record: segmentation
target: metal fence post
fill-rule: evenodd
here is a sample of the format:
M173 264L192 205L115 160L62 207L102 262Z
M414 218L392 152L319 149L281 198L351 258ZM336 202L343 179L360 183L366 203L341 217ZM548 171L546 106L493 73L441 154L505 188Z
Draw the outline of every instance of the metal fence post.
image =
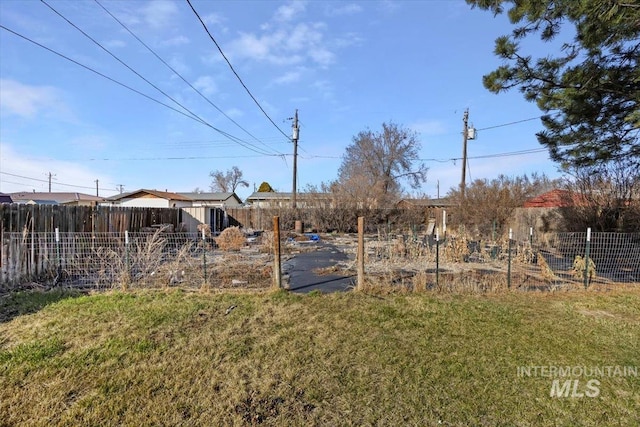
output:
M55 229L56 255L57 259L57 274L56 281L58 285L62 279L61 275L62 269L61 265L60 244L60 238L59 229L57 226Z
M513 233L512 235L512 230L510 227L509 231L508 252L508 263L507 282L507 286L509 290L511 287L511 255L512 239Z
M207 282L207 275L206 254L206 243L205 230L203 226L202 230L203 258L203 265L204 283L206 286Z
M282 288L281 273L281 255L280 232L280 224L278 216L273 216L274 243L274 287L279 289Z
M365 275L364 266L364 217L358 217L358 240L357 263L357 289L361 291L364 287L364 273Z
M436 242L436 288L440 287L439 286L439 232L437 228L436 231L436 238L435 236Z
M129 237L128 230L125 230L125 260L126 278L130 278L129 247Z
M584 262L585 260L584 275L584 288L586 289L588 288L589 280L589 258L591 234L591 227L587 228L586 238L585 257Z

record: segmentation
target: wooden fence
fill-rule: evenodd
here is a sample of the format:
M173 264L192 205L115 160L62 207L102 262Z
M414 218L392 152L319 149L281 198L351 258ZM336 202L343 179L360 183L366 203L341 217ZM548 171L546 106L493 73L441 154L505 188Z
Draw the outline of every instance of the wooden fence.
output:
M62 232L121 232L128 231L133 232L162 224L171 224L174 228L178 226L182 220L182 211L178 208L148 208L126 207L92 206L27 205L21 204L0 204L0 232L53 232L57 228Z

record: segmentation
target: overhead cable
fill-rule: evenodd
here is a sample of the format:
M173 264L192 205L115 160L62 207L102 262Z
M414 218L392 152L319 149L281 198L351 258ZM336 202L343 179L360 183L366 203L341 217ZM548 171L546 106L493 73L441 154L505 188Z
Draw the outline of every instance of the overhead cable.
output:
M239 81L243 87L255 103L265 116L276 128L276 129L288 139L290 138L272 119L267 113L254 96L245 84L234 68L225 54L213 36L208 29L202 18L200 16L191 3L190 0L186 0L187 2L209 36L218 49L220 53L225 60L228 65L233 73Z
M45 179L36 178L0 171L0 174L6 175L29 180L46 183L49 183L49 181ZM96 188L94 185L93 187L87 186L83 186L71 184L61 183L56 181L51 184L56 185L86 189L90 189L92 190ZM114 191L111 189L99 188L99 190L108 191ZM17 182L12 184L18 184ZM23 183L18 185L24 185ZM9 181L4 181L7 182Z
M161 62L193 90L225 117L255 140L263 145L279 154L283 154L268 146L262 141L256 137L238 123L215 104L206 96L177 71L177 70L168 63L161 57L149 46L142 40L128 27L120 20L108 10L105 6L101 4L99 0L94 0L101 8L119 24L132 36L140 43Z
M235 141L240 145L254 152L261 152L258 150L263 150L249 143L218 129L207 122L192 111L143 76L94 39L50 5L44 0L39 0L60 17L90 40L137 76L178 105L203 124L224 135Z
M248 149L255 152L266 155L271 155L271 154L263 151L259 151L243 145L243 141L236 137L209 124L201 119L192 116L144 93L106 75L69 57L23 35L0 24L0 28L11 33L56 55L79 66L100 76L143 97L165 107L186 117L202 124L210 128L243 146Z

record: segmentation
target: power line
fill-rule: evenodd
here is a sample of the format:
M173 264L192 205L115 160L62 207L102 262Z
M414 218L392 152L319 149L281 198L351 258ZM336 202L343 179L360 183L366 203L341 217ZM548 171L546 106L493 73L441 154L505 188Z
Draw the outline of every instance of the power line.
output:
M504 127L521 123L539 119L545 116L543 115L539 116L538 116L520 120L502 124L487 127L478 129L475 130L477 131L481 131Z
M548 150L545 148L540 148L538 149L534 149L524 150L513 152L500 153L487 155L484 155L468 157L470 159L475 159L494 158L514 156L533 154L542 152L546 152ZM456 160L458 159L453 159Z
M251 151L265 155L272 155L263 150L253 149L244 145L242 140L215 127L202 120L192 116L169 105L146 94L104 74L69 57L61 53L50 48L0 24L0 28L13 34L64 59L77 65L102 77L145 98L169 109L206 126L212 129L231 140L248 149Z
M197 119L167 104L131 87L112 78L96 70L58 52L25 36L10 29L1 24L0 23L0 28L11 33L56 55L104 78L114 83L150 100L172 110L189 118L198 121Z
M534 154L547 151L547 148L538 148L534 149L529 149L517 151L475 156L468 156L467 159L477 159L494 158L514 156ZM453 158L421 158L416 160L423 161L446 163L454 161L462 160L462 157L457 157ZM334 159L341 159L345 156L316 155L311 154L310 156L305 156L302 158L309 159L317 158Z
M191 3L190 0L186 0L187 2L209 36L218 49L222 56L225 60L233 73L239 81L243 87L252 99L268 120L275 126L277 130L289 140L290 138L271 118L263 108L245 84L238 74L217 42L208 29L206 25L200 16Z
M259 152L259 149L252 144L243 141L236 137L232 137L227 133L220 130L211 125L192 111L147 79L127 64L106 48L76 25L50 5L44 0L39 0L55 13L73 27L116 60L148 84L182 108L195 118L196 120L218 132L223 133L231 139L236 141L240 145L254 152ZM256 148L254 149L250 148L246 145Z
M252 138L263 145L279 154L283 154L267 145L252 134L229 116L199 90L188 81L176 70L162 58L149 46L143 41L130 29L107 9L106 7L101 4L99 0L94 0L98 5L140 43L160 61L193 90L225 117L228 119Z
M48 180L30 177L14 174L6 172L0 172L0 174L11 176L19 178L26 179L39 182L48 183ZM58 185L78 188L87 189L95 189L95 187L82 186L78 185L55 182L55 185ZM100 188L100 190L109 191L114 191L111 189ZM13 184L24 185L18 183L12 182ZM8 182L7 180L2 182Z
M260 149L265 154L264 150L258 148L251 144L218 129L208 123L203 119L155 85L120 59L114 54L73 23L54 8L48 4L45 0L39 0L60 17L80 32L95 44L132 72L144 81L178 105L203 124L223 134L236 142L240 145L254 152L260 152ZM253 149L248 146L254 147Z
M195 118L204 123L204 120L199 117L183 105L139 73L127 64L84 31L72 22L61 13L50 5L44 0L39 0L61 18L95 44L117 61L141 79L182 108Z
M147 161L170 160L198 160L221 159L251 158L268 157L280 157L291 156L291 154L264 154L260 155L249 155L227 156L194 156L154 157L120 158L99 158L77 159L60 159L58 160L75 161Z

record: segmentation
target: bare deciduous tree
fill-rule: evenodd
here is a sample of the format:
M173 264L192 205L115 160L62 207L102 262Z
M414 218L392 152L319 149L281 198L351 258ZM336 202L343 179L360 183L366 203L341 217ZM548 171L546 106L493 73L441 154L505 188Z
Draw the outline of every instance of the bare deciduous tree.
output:
M625 159L595 166L579 168L574 168L570 172L571 177L566 184L571 199L568 207L561 210L567 231L583 231L588 227L592 227L596 231L637 231L640 227L640 166L635 159Z
M350 199L376 206L389 206L400 194L402 190L402 182L407 182L411 188L418 188L420 184L426 181L427 168L422 163L418 163L420 145L416 133L393 123L382 123L382 131L376 132L369 130L363 131L353 138L352 144L348 146L338 173L338 180L332 184L332 191L346 195Z
M236 166L234 166L225 172L219 170L213 171L208 175L213 179L210 185L210 190L216 192L235 192L239 186L245 187L249 187L249 183L245 180L242 179L243 175L242 171Z
M550 180L546 175L533 174L530 179L527 175L520 177L509 177L502 175L493 180L481 179L475 180L465 188L465 197L461 197L460 188L452 188L447 195L456 206L448 210L452 215L454 224L463 225L467 231L477 237L486 238L492 236L495 230L498 236L503 232L515 209L522 206L526 200L560 185L557 181Z

